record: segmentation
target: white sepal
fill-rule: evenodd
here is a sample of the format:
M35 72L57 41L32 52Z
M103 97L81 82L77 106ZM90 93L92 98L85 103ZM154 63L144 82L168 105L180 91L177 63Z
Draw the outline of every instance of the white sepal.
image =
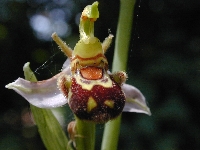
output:
M7 87L5 88L12 89L22 96L30 103L35 106L42 108L52 108L61 106L66 104L67 103L67 99L61 93L57 86L57 80L62 74L68 75L70 74L69 59L64 63L62 72L61 72L58 74L47 80L40 81L36 82L31 82L21 78L19 78L14 82L11 83L5 86ZM29 67L29 64L25 64L25 67Z
M35 106L42 108L52 108L61 106L67 103L67 99L62 95L57 87L57 80L54 78L49 79L47 80L35 82L31 82L23 79L21 78L19 78L14 82L11 83L5 86L7 87L5 88L12 89L22 96L30 103Z
M147 106L145 98L141 92L136 88L135 87L128 84L124 84L122 85L122 89L124 92L126 97L126 101L125 106L123 110L123 112L129 112L144 113L150 115L151 115L151 113L149 107Z

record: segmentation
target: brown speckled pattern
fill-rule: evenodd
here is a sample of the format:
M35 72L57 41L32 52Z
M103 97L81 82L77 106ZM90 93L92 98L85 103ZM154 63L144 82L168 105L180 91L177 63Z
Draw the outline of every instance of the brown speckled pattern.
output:
M103 123L115 118L116 117L121 113L124 107L125 103L125 97L123 92L120 87L117 83L113 81L112 86L111 88L106 88L102 86L98 85L96 85L90 90L82 89L81 85L77 84L76 79L72 77L72 82L71 89L72 95L69 101L69 105L70 107L77 117L84 120L93 121L97 123ZM93 99L97 102L97 106L94 108L88 113L87 110L87 104L89 97L93 97ZM113 100L114 102L114 108L111 108L104 104L105 100Z

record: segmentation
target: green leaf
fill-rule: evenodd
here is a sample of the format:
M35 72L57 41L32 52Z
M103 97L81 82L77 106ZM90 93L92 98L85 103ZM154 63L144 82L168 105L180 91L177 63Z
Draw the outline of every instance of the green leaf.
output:
M45 146L48 150L66 150L68 146L68 141L66 136L60 125L55 117L51 111L52 110L38 108L32 105L31 106L31 110L33 114L35 122L36 122L39 132Z
M64 132L59 123L55 117L50 109L44 109L36 107L32 105L30 107L33 114L34 120L37 125L39 132L45 146L48 150L72 150L72 149L68 144L68 140ZM32 71L29 66L30 63L26 63L23 68L24 74L26 79L30 81L35 82L37 81L37 79Z

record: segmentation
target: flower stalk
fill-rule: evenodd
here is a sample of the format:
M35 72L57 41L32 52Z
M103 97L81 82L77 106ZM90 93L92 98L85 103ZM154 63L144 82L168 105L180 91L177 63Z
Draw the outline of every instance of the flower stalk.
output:
M132 28L133 17L133 13L135 4L135 0L120 0L120 11L118 24L117 28L117 32L115 44L114 56L113 61L112 72L121 70L125 71L127 66L127 61L129 46ZM103 136L102 147L101 149L104 150L108 150L112 149L113 150L117 150L119 133L120 132L121 116L121 115L115 119L106 123ZM129 16L126 15L128 14Z
M80 119L76 117L76 127L77 133L76 142L76 146L77 150L94 150L95 144L95 130L96 124L92 122L88 122L81 120Z

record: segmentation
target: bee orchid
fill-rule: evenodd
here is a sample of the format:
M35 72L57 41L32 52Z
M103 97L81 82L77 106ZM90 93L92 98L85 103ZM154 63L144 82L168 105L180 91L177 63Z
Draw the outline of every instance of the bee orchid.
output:
M82 120L92 121L96 123L104 123L115 118L123 112L133 112L144 113L150 115L150 110L147 105L144 96L138 89L131 85L125 83L127 76L125 72L121 71L110 73L108 69L108 62L104 54L110 46L113 36L114 35L109 35L102 44L98 38L94 37L94 22L99 16L98 10L97 8L98 4L96 1L93 5L87 6L82 13L80 20L80 39L72 51L58 36L56 33L52 33L52 38L59 46L64 53L68 58L64 64L61 72L51 78L50 79L36 82L32 82L19 78L14 82L7 85L5 88L12 89L25 98L30 103L35 106L42 108L50 108L59 107L68 104L75 115ZM24 65L24 70L29 69L29 63Z

